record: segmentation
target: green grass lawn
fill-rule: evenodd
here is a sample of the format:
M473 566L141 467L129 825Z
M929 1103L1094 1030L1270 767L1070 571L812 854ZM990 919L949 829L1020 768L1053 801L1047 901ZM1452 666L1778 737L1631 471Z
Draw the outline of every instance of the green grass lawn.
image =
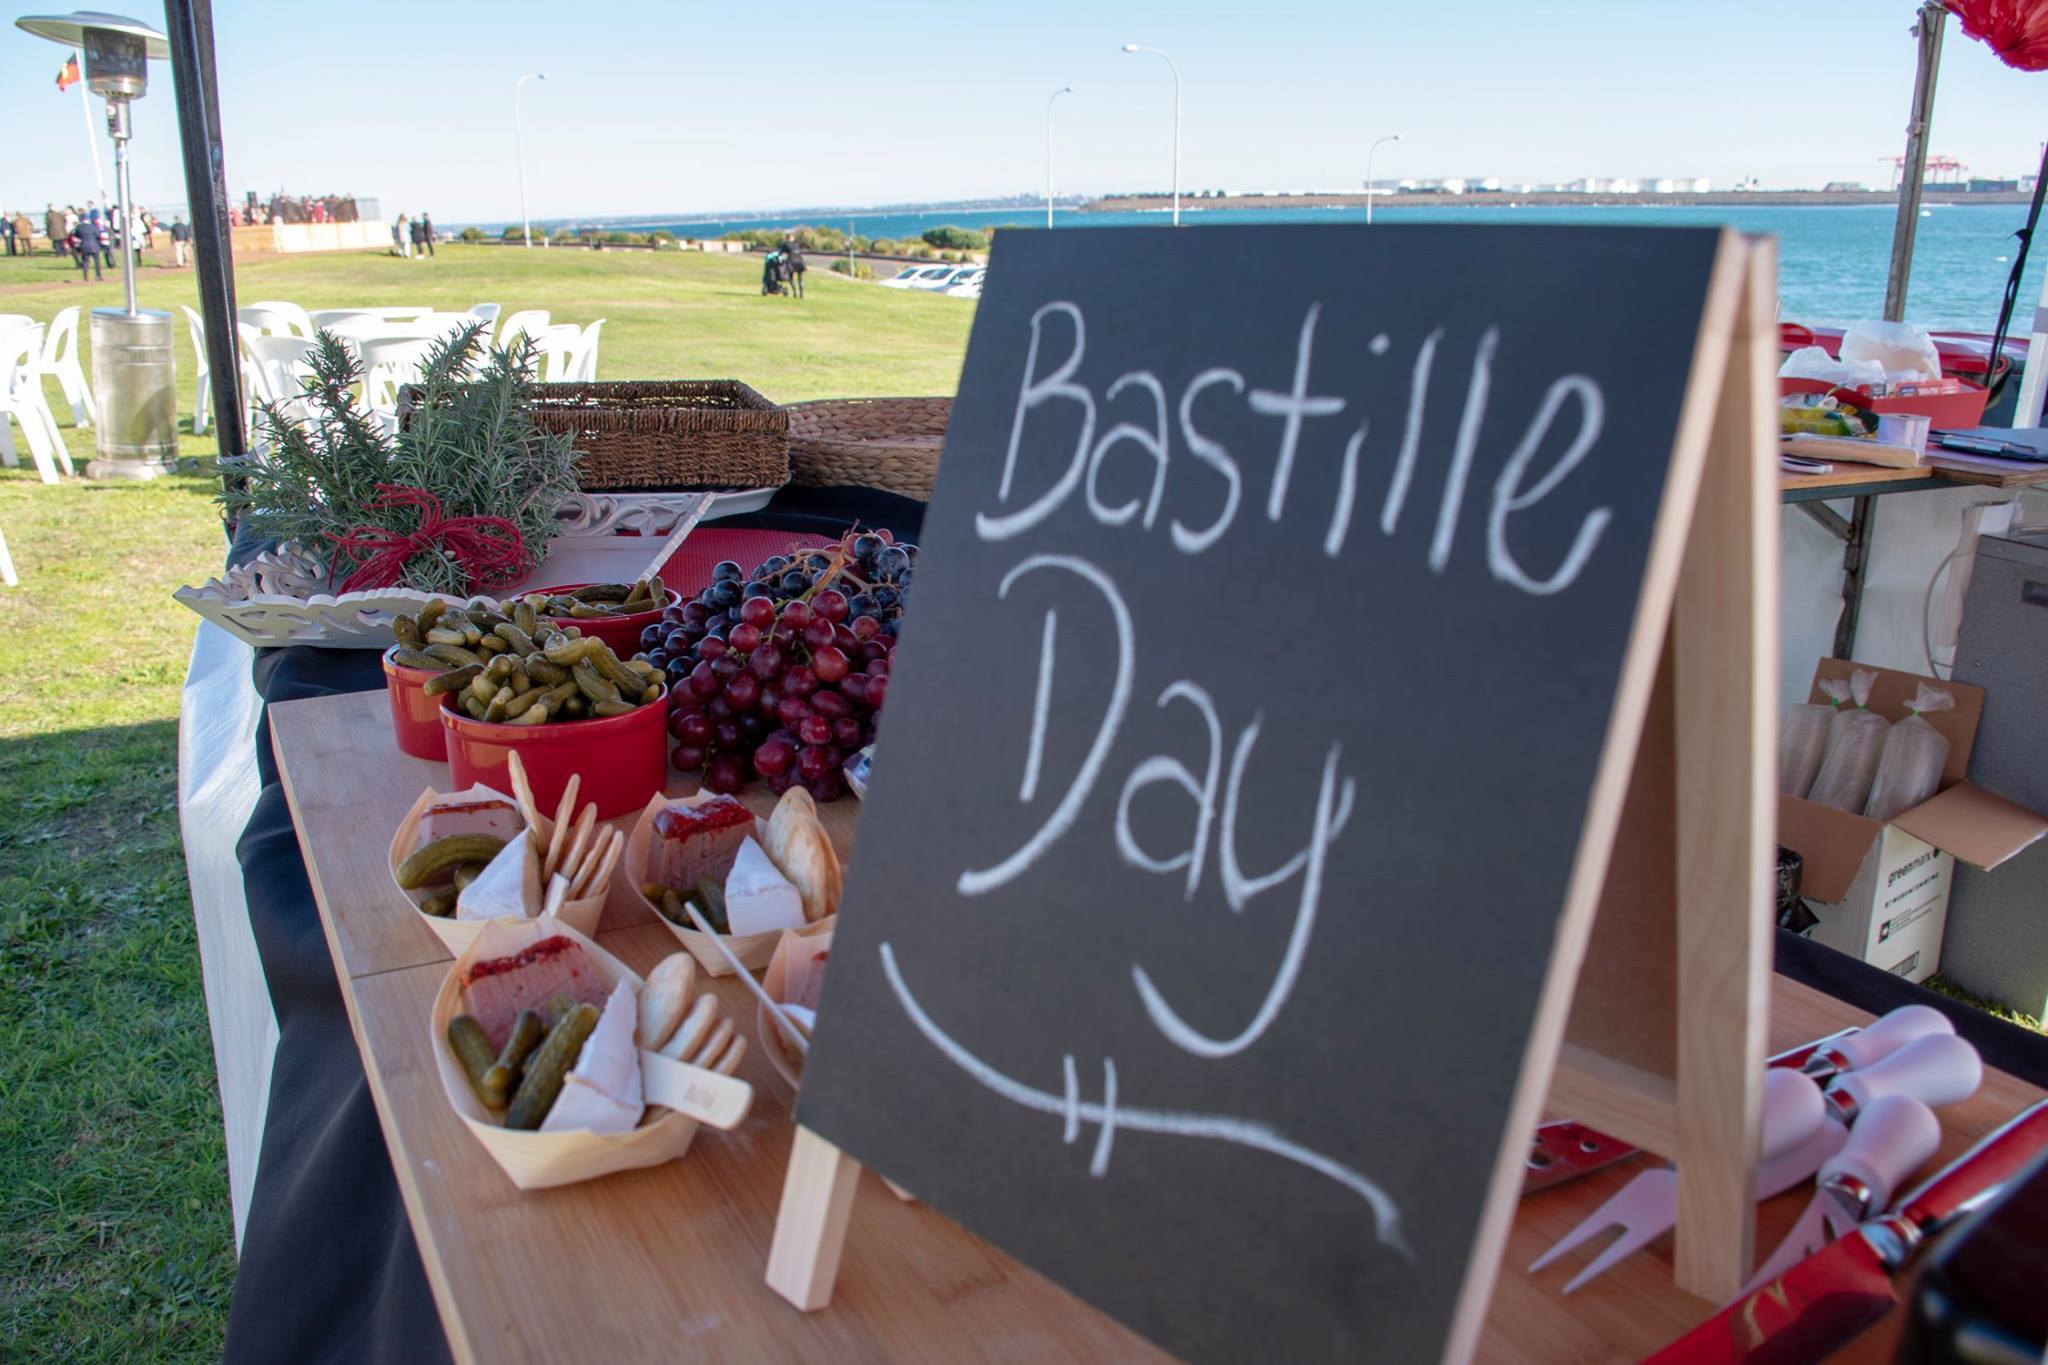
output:
M201 472L141 485L75 480L44 487L26 470L0 471L0 522L23 581L0 594L0 842L0 1360L195 1361L218 1358L235 1267L223 1138L175 805L176 712L196 618L170 600L171 590L219 571L224 545L206 462L215 444L188 432L195 370L182 322L178 329L183 453L200 459ZM973 306L960 300L882 290L811 271L808 301L760 297L756 261L689 254L456 247L425 263L367 254L262 259L237 270L241 300L288 299L313 308L359 304L542 307L560 321L605 319L601 377L740 377L773 398L953 392ZM70 266L47 257L0 259L0 310L46 319L68 303L119 305L118 281L80 287ZM152 308L197 303L192 274L151 267L141 271L140 302ZM80 471L91 454L91 434L65 430Z

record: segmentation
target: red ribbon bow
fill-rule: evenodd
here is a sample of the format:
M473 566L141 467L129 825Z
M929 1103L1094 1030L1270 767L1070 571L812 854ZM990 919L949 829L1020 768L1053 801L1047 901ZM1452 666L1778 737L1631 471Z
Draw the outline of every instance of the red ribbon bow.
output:
M418 528L409 535L366 523L334 537L337 551L360 565L340 585L342 593L393 586L400 582L405 563L417 553L438 549L446 552L467 573L467 592L511 585L526 570L524 541L514 523L496 516L444 517L437 497L421 488L380 483L368 510L414 506L421 514Z

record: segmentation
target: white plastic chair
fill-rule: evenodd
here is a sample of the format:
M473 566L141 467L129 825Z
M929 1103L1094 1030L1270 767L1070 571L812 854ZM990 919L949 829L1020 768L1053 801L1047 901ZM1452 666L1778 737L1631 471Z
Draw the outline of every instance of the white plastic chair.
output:
M574 366L583 336L582 330L572 324L557 324L549 327L535 339L539 352L539 378L541 382L552 383L568 382L572 378Z
M237 308L237 321L240 326L255 329L265 335L287 337L296 335L290 318L266 306L250 305Z
M284 321L292 335L309 340L313 338L314 328L311 316L301 305L287 301L259 301L248 306L252 309L262 310L276 315Z
M17 326L33 325L35 319L29 315L14 313L0 313L0 333Z
M551 319L547 310L525 310L511 314L498 330L498 346L506 348L515 348L518 336L532 337L538 343L539 337L549 327Z
M9 587L18 586L19 580L5 540L4 533L0 533L0 584Z
M75 426L82 429L89 428L97 416L95 404L78 357L77 340L81 309L74 305L60 310L49 324L41 364L46 374L57 379L65 398L71 407Z
M571 382L593 382L596 378L600 335L605 319L600 318L583 329L577 342L568 366L567 379Z
M501 305L494 303L480 303L471 306L468 312L471 316L485 324L483 339L487 345L492 343L494 330L501 311Z
M15 325L0 333L0 463L13 468L19 464L13 437L13 428L20 427L42 483L57 484L59 465L66 474L75 472L43 392L41 359L46 328L36 322L26 326Z
M416 381L428 354L435 344L434 339L411 336L364 337L358 344L364 370L363 405L369 412L386 417L396 414L397 388Z
M197 387L193 415L193 433L201 436L207 429L210 404L210 367L203 319L191 306L180 305L187 321L189 337L196 355L196 377Z

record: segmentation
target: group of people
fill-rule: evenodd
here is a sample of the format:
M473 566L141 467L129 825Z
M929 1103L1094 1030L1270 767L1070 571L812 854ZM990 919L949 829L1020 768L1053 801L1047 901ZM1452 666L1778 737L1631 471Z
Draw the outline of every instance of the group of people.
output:
M391 226L393 254L406 259L421 259L435 255L436 231L429 214L423 212L415 218L402 212Z
M803 278L807 268L800 243L792 235L786 234L777 249L765 256L761 289L762 295L781 295L786 293L797 298L804 298Z
M126 244L133 250L154 250L161 223L148 209L130 209L125 230L117 214L98 204L59 207L52 203L45 206L44 227L51 250L69 255L80 270L81 281L104 278L104 271L114 265L114 253ZM7 256L34 256L35 250L34 225L25 213L18 211L10 215L0 211L0 237L4 237ZM167 231L172 243L175 266L182 267L189 263L191 232L179 214Z
M293 196L280 193L272 195L268 201L260 203L255 191L247 191L243 204L229 206L230 226L259 226L276 224L338 223L359 221L358 203L352 195Z

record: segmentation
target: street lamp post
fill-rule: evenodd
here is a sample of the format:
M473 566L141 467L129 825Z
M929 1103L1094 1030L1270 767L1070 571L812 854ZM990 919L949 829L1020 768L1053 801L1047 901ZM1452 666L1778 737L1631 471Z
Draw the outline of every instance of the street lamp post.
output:
M544 73L526 73L516 79L514 94L515 153L517 168L524 246L531 249L531 233L527 207L523 157L523 137L520 112L520 97L525 83L530 80L546 80Z
M1375 193L1372 170L1374 156L1379 145L1389 142L1398 142L1402 137L1398 134L1379 137L1369 146L1366 167L1367 226L1372 224L1373 208Z
M1174 89L1173 151L1172 172L1172 223L1177 227L1180 222L1180 148L1181 84L1177 66L1169 55L1157 48L1126 43L1121 50L1127 54L1148 53L1160 56L1167 64L1172 74Z
M1059 96L1072 93L1072 86L1063 86L1052 93L1048 100L1046 119L1046 171L1045 182L1046 226L1049 230L1054 226L1053 181L1053 107Z

